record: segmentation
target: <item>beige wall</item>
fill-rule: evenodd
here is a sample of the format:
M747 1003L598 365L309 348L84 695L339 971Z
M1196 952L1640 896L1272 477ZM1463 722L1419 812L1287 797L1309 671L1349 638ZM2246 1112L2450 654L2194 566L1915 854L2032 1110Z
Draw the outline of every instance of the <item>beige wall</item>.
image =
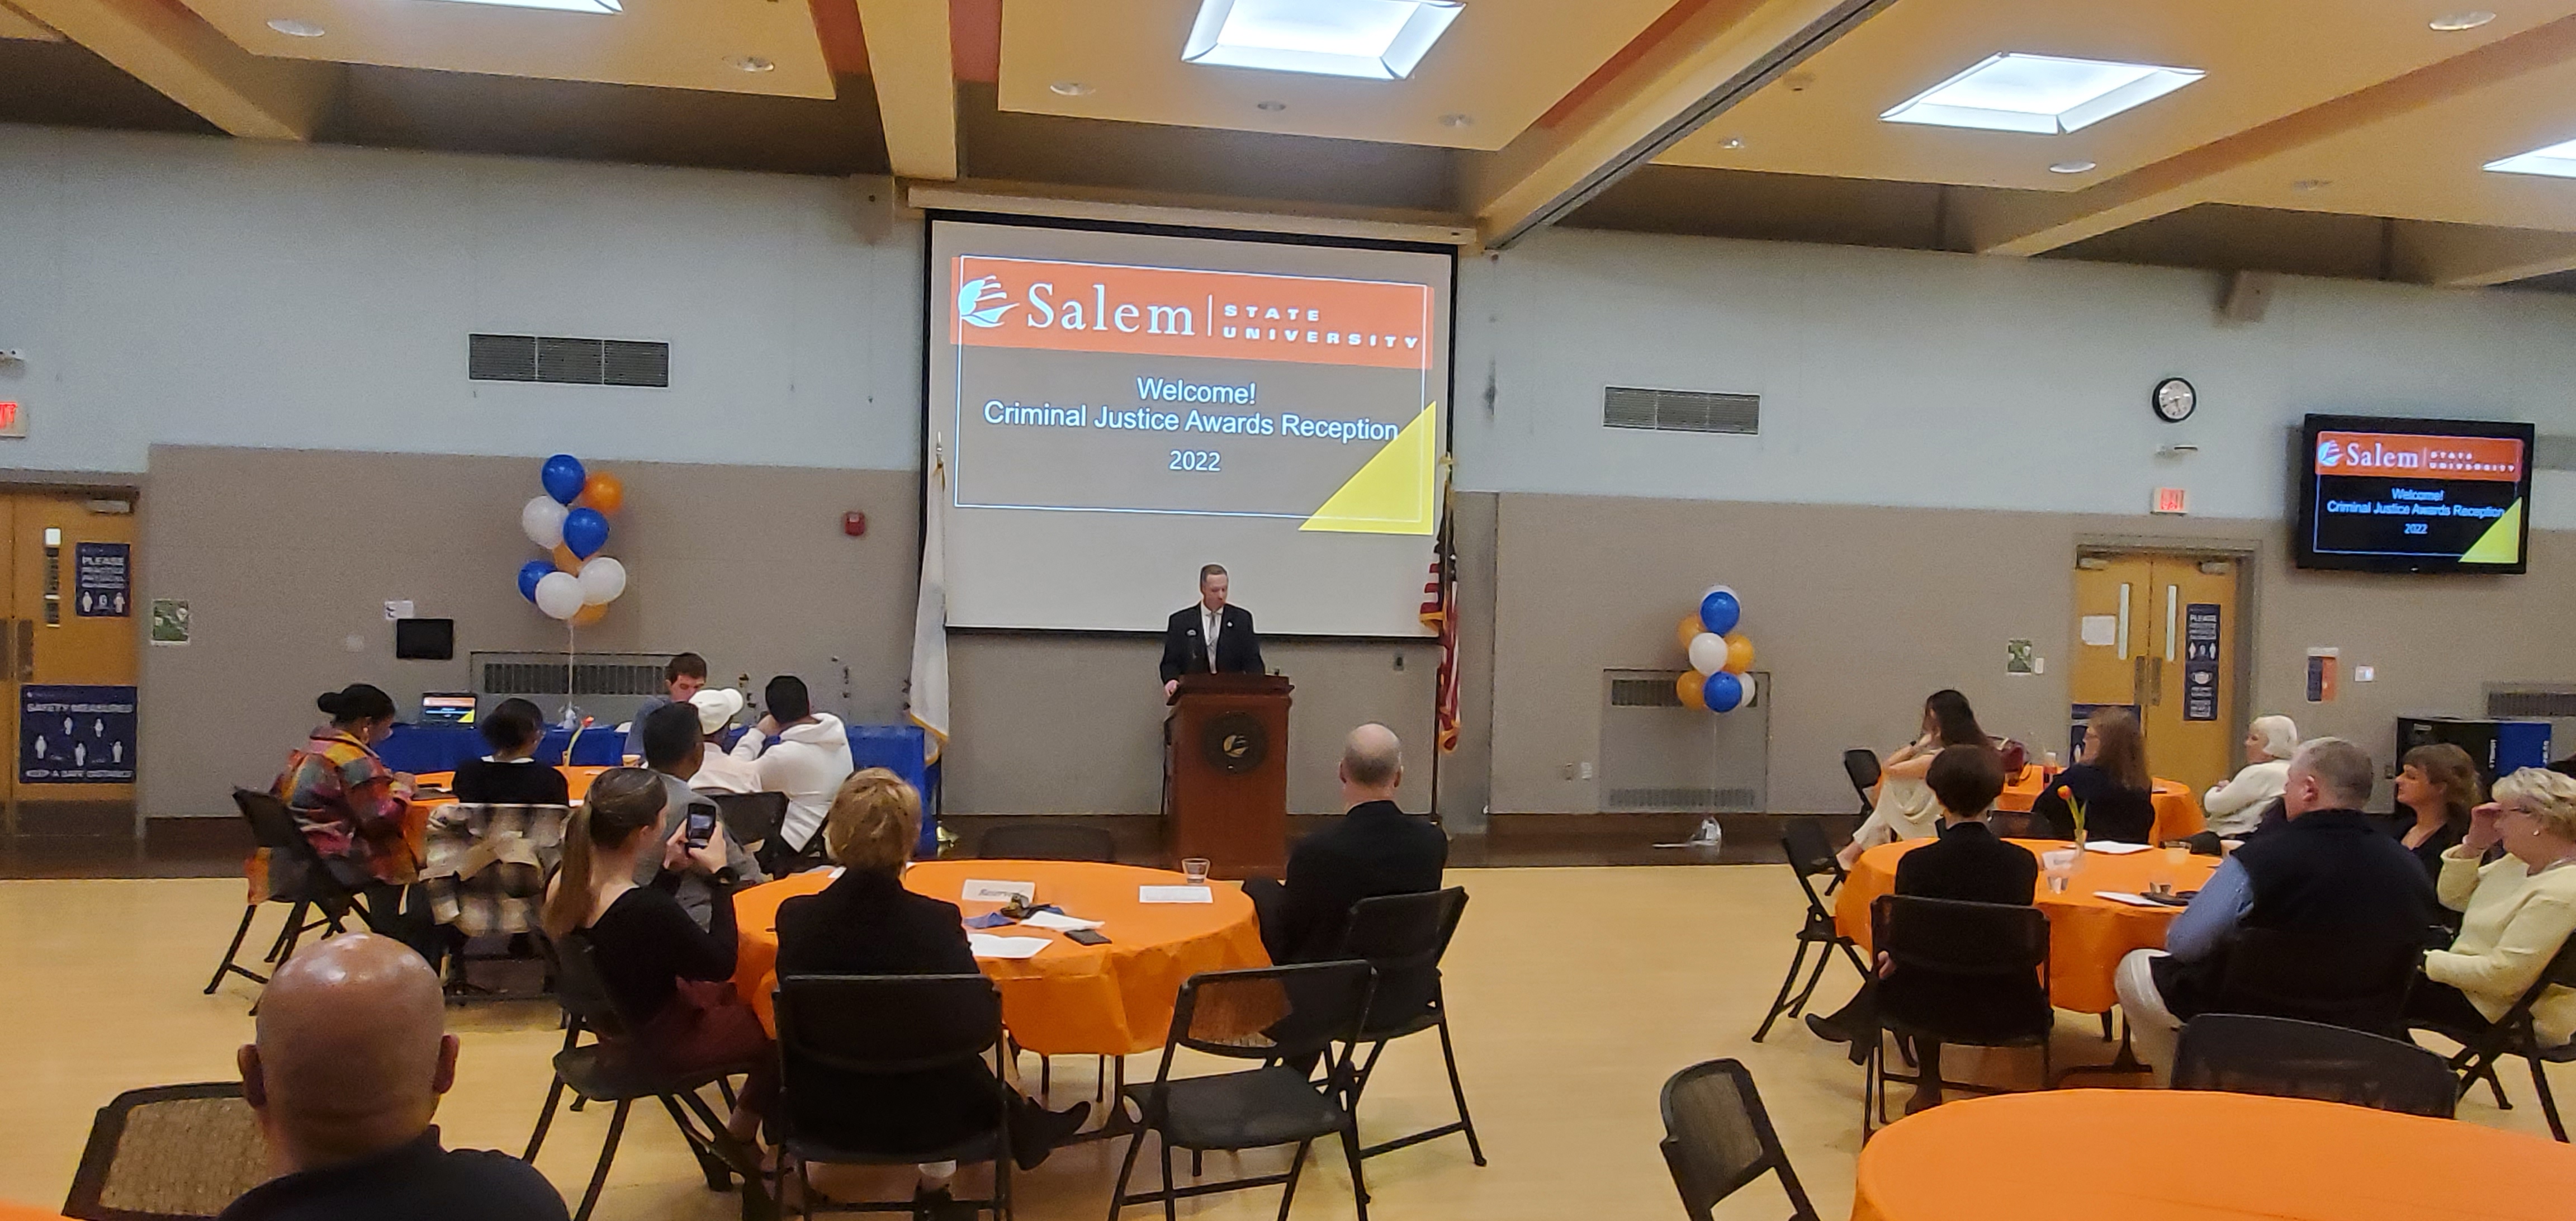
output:
M1673 625L1707 584L1724 581L1742 592L1761 668L1771 672L1771 805L1775 811L1844 811L1854 801L1837 761L1848 746L1889 749L1911 736L1924 694L1951 685L1969 695L1987 729L2039 744L2061 739L2067 711L2064 663L2072 647L2072 563L2078 543L2133 538L2149 527L2165 538L2255 542L2252 707L2293 715L2306 733L2349 735L2388 761L2398 712L2478 713L2484 681L2576 679L2576 635L2550 630L2576 595L2576 533L2535 531L2529 577L2384 577L2294 572L2287 567L2282 526L2268 522L1504 494L1498 520L1491 808L1508 812L1585 812L1599 809L1596 782L1561 778L1562 765L1592 760L1598 747L1600 671L1609 668L1679 668ZM2304 653L2309 645L2340 647L2344 663L2377 666L2379 682L2344 685L2341 700L2328 706L2303 703ZM2052 664L2044 676L2006 676L2004 641L2030 637Z

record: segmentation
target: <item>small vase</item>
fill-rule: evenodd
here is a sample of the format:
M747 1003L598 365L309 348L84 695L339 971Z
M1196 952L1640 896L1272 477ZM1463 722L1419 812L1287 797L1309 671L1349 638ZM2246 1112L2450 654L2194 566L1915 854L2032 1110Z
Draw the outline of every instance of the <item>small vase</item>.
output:
M2073 844L2079 850L2085 849L2088 838L2087 829L2078 824L2073 833Z

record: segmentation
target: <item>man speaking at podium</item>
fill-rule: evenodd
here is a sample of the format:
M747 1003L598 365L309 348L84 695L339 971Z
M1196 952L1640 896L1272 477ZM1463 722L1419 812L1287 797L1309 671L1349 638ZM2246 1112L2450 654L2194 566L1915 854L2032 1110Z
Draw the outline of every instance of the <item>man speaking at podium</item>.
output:
M1210 563L1200 570L1198 603L1174 613L1168 621L1160 669L1166 699L1173 697L1182 674L1203 672L1260 674L1265 672L1251 614L1228 603L1229 576L1222 566Z

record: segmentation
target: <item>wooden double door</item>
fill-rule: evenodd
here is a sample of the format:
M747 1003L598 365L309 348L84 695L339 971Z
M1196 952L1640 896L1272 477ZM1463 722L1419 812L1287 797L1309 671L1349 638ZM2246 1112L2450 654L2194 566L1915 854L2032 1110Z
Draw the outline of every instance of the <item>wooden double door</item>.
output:
M2115 705L2131 707L2141 720L2149 769L2155 776L2185 782L2198 792L2227 779L2242 762L2239 743L2245 722L2238 689L2243 619L2240 596L2241 557L2159 552L2087 552L2077 558L2074 663L2069 680L2072 723L2090 706Z
M0 637L0 718L7 726L12 765L0 773L0 829L10 836L54 833L131 834L135 824L138 739L137 647L146 608L139 604L131 494L20 490L0 493Z

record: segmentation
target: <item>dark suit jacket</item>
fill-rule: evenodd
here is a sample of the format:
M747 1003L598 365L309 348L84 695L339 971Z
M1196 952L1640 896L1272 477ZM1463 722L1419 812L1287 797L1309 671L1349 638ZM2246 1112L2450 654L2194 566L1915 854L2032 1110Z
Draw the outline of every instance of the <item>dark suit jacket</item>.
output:
M1275 959L1281 963L1323 961L1337 957L1351 907L1363 898L1440 890L1448 845L1446 834L1429 820L1410 817L1391 801L1375 801L1353 807L1337 824L1297 841L1289 856Z
M1195 603L1169 617L1160 668L1161 681L1169 682L1186 673L1209 672L1205 648L1201 639L1203 610ZM1222 622L1217 643L1216 673L1265 673L1258 637L1250 613L1231 603L1222 609Z
M1984 823L1968 822L1944 827L1934 841L1901 855L1894 880L1895 893L1902 895L2012 905L2029 905L2034 902L2039 863L2030 851L1998 838Z
M970 974L979 971L956 905L908 891L891 875L851 870L819 893L785 900L777 911L778 974ZM983 1064L889 1077L857 1077L790 1060L786 1104L800 1133L888 1152L939 1150L990 1126L998 1081Z

